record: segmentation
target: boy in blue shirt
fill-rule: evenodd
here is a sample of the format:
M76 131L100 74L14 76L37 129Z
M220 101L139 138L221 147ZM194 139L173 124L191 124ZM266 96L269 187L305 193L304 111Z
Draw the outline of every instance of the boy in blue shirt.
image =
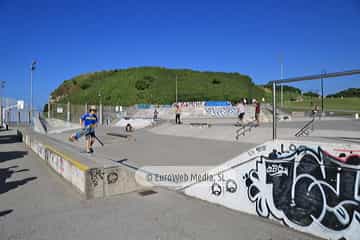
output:
M69 138L70 141L78 140L81 137L85 135L86 141L86 150L89 154L93 152L92 144L93 146L95 139L95 128L98 121L98 119L96 113L96 108L95 106L91 106L88 112L81 116L80 121L80 125L84 127L83 128L82 130L76 133Z

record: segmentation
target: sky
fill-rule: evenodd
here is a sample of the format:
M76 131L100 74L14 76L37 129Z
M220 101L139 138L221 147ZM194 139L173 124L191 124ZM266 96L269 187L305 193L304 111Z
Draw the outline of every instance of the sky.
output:
M30 93L30 65L33 59L38 62L33 79L34 102L37 107L41 107L47 100L51 92L64 81L82 73L104 70L143 66L159 66L173 68L186 68L204 71L238 72L249 75L255 83L259 84L280 78L280 62L284 64L284 78L345 70L360 69L360 0L299 0L295 1L267 0L248 1L234 0L213 1L209 0L152 0L63 0L59 1L45 0L0 0L0 80L6 81L6 85L1 94L14 98L28 101ZM360 87L360 75L356 76L330 80L325 84L325 93L332 93L348 87ZM293 85L306 90L319 91L319 82L310 82Z

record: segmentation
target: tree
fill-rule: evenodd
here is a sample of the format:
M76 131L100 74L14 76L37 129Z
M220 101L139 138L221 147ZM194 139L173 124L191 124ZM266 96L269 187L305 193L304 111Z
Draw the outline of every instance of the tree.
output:
M309 91L310 92L306 92L302 95L304 96L313 97L317 97L321 96L317 93Z

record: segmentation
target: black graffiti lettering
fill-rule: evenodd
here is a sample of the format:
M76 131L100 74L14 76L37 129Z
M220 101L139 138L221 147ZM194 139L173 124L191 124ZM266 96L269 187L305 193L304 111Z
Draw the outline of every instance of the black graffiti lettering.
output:
M289 149L291 152L296 152L297 150L297 149L296 145L292 144L290 144Z
M211 186L211 191L213 195L218 196L220 196L222 192L222 187L217 183L213 183L212 188Z
M360 171L358 171L357 174L356 182L355 187L356 191L355 192L354 198L358 201L360 201Z
M230 193L234 193L236 192L238 187L237 186L236 182L232 179L228 179L226 182L226 191Z
M360 170L358 167L360 160L358 156L351 156L351 162L347 163L340 162L340 160L319 148L315 150L302 146L297 148L293 143L288 147L291 153L286 158L276 159L271 152L268 157L262 156L257 162L256 169L252 169L248 173L244 175L245 184L248 189L248 196L250 201L256 203L256 210L259 215L267 217L271 214L275 217L282 216L282 221L306 227L311 225L315 220L326 228L336 231L340 231L346 229L360 215ZM272 196L267 196L268 188L272 187ZM258 174L260 170L267 175L263 177ZM285 153L283 144L281 146L281 153Z
M289 151L285 151L284 148L284 144L281 144L281 153L289 153Z
M103 175L104 175L102 171L100 170L102 169L90 169L89 172L90 179L92 184L96 187L99 184L100 180L103 180Z
M113 184L117 182L118 178L118 174L116 172L112 172L107 175L107 180L108 184Z

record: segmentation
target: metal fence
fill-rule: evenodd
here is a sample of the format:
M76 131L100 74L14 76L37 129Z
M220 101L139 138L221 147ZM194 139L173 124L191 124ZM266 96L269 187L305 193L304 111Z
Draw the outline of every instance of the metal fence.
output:
M31 118L30 105L25 103L24 104L21 109L20 107L19 109L18 101L15 99L3 97L0 100L0 125L4 122L11 125L18 124L24 125L25 124L29 124ZM39 112L35 110L33 110L33 114L39 114Z
M50 118L54 118L66 121L74 122L78 123L82 115L88 111L90 105L86 104L82 105L76 104L72 104L70 102L66 103L50 103L48 106L48 112L44 113L46 117ZM99 120L99 124L108 124L112 123L116 119L120 118L125 115L128 109L121 106L112 106L96 105L97 109L97 113Z

